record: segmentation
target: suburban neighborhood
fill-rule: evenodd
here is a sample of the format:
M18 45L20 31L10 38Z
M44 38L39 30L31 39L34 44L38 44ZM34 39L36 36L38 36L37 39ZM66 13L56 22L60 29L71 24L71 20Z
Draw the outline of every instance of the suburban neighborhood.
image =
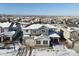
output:
M77 26L76 25L78 25L78 21L77 21L79 18L79 17L69 16L16 16L16 17L12 15L13 16L3 15L0 17L0 19L5 19L1 21L0 24L0 51L3 51L0 55L2 55L2 53L6 55L7 52L8 51L10 51L11 53L8 52L7 56L8 55L24 56L44 56L42 55L46 56L44 55L49 56L58 56L56 55L61 56L65 55L74 56L78 56L79 54L79 27ZM76 26L68 26L70 25L74 25ZM71 23L73 22L75 21L75 23ZM6 53L4 53L4 49L5 51ZM70 20L71 18L71 22ZM12 50L13 52L11 52Z
M0 56L79 56L79 4L77 3L78 4L72 3L73 4L69 3L25 3L25 0L24 3L0 3Z

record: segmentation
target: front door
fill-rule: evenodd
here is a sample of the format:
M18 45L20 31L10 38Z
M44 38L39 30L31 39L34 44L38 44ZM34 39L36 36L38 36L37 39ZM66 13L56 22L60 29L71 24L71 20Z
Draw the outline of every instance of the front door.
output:
M50 36L50 42L49 46L52 47L53 47L53 40Z
M58 40L59 39L55 38L50 37L50 46L51 48L54 44L55 45L59 44Z

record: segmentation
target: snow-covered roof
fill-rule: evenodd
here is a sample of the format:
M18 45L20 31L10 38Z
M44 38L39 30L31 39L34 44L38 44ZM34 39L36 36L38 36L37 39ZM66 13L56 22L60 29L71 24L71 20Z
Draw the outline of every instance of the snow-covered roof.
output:
M23 37L29 37L29 35L23 35Z
M52 34L48 36L51 37L59 37L57 38L61 37L57 34L55 33Z
M29 26L25 28L22 29L38 29L43 26L40 24L34 24Z
M49 24L44 24L44 26L46 26L48 28L58 28L56 26Z
M14 24L13 27L16 27L16 24Z
M39 35L41 36L34 36L34 40L50 40L50 38L49 37L44 35Z
M3 22L5 23L0 23L0 27L4 27L2 28L7 27L8 27L12 24L8 22Z
M3 32L3 35L10 37L14 35L15 31L10 31L6 32Z
M68 26L67 31L72 32L73 30L73 28L69 27Z
M12 24L8 22L6 22L1 23L0 21L0 27L5 28L6 27L8 27ZM14 27L16 27L15 23L13 26Z
M30 23L23 22L18 22L21 24L23 24L26 25Z
M70 27L73 28L74 31L79 31L79 28L75 27Z
M50 24L33 24L25 28L22 29L38 29L42 27L43 26L47 27L48 28L58 28Z

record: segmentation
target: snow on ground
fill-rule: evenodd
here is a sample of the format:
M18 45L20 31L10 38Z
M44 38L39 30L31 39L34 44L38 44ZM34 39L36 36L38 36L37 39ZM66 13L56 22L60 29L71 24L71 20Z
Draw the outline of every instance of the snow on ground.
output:
M0 49L0 56L16 56L16 55L18 51L19 45L15 45L15 51L14 48L10 49ZM14 46L12 45L11 45L12 47Z
M33 49L32 54L32 56L78 56L79 54L72 49L69 49L67 48L63 45L56 45L52 48L54 49L45 48Z
M47 48L41 48L33 49L31 56L78 56L79 54L72 49L69 49L67 48L63 45L56 45L52 47L54 48L53 49ZM16 56L16 55L18 51L19 45L15 45L15 50L13 49L0 49L0 56ZM26 53L29 54L29 51Z

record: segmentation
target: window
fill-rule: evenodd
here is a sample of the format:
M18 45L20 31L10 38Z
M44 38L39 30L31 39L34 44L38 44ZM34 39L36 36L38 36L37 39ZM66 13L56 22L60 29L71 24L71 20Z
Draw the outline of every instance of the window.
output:
M78 35L79 37L79 32Z
M36 41L36 44L41 44L41 41Z
M48 44L48 41L43 41L43 44Z
M45 31L43 28L42 32L44 33Z
M36 33L36 30L33 30L33 33Z
M49 28L49 32L52 32L54 30L50 29Z
M28 32L28 30L25 31Z

